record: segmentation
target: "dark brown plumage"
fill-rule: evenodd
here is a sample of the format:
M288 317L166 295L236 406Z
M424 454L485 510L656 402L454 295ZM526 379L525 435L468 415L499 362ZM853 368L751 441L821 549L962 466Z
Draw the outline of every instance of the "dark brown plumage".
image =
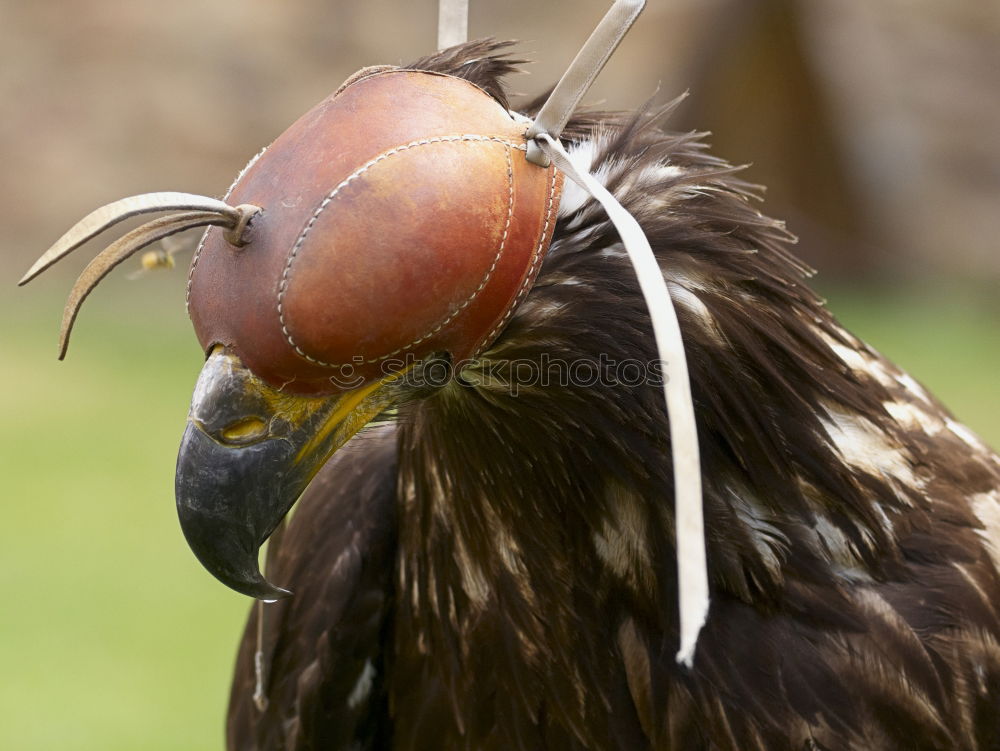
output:
M654 385L523 385L514 397L508 384L524 364L564 361L607 373L607 361L651 361L655 351L646 307L616 233L598 206L567 187L550 253L531 292L483 359L440 390L413 394L390 425L361 435L331 461L300 503L269 577L297 592L293 599L272 606L274 637L264 648L272 667L266 712L253 707L255 615L240 648L228 725L230 749L638 750L731 751L798 749L841 751L1000 749L1000 460L909 377L841 328L803 281L808 271L788 252L789 233L754 208L755 193L727 163L708 155L698 135L660 132L661 111L628 116L582 115L563 134L572 155L594 171L643 225L670 284L685 336L702 446L712 606L691 672L678 666L670 454L661 391ZM477 42L412 66L466 77L502 101L499 77L512 69L500 44Z

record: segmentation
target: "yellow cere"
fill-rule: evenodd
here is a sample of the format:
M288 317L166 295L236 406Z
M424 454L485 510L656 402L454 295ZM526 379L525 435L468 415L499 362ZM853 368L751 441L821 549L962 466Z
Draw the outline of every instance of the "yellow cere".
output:
M338 397L335 406L311 439L301 448L295 459L296 464L317 451L332 433L339 430L342 435L342 443L330 449L338 448L387 406L391 400L389 396L381 391L384 387L401 377L414 366L411 365L398 373L393 374L379 381L348 392Z

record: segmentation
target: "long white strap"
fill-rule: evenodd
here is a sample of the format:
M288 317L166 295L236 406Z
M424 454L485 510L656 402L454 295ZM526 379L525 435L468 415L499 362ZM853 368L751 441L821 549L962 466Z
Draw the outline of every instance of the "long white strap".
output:
M636 220L603 185L588 172L577 169L560 143L547 133L540 133L535 139L542 151L570 178L602 205L618 232L634 268L651 317L659 357L663 366L664 392L669 418L675 489L675 526L679 591L680 643L676 658L679 663L691 667L699 633L707 617L709 605L709 593L703 517L701 476L698 439L686 357L678 320L661 270L644 232Z
M262 714L269 706L268 690L270 681L270 673L274 648L272 637L274 627L273 614L274 601L257 600L258 617L256 633L256 648L254 654L255 685L252 697L255 706ZM269 538L265 561L265 573L273 575L276 561L289 520L287 515L277 526Z
M468 38L468 20L469 0L439 0L438 51L466 42Z

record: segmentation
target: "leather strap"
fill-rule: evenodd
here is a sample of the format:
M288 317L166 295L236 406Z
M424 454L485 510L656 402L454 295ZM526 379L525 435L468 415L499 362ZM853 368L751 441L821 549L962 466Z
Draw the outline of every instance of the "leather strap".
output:
M18 283L23 285L84 244L106 230L127 219L146 214L167 211L176 212L144 224L120 238L98 254L88 265L75 283L64 309L59 342L59 360L64 358L72 329L80 307L88 295L111 270L140 250L158 241L189 229L205 226L224 227L226 240L238 248L247 243L246 234L253 218L262 211L258 206L245 204L234 207L213 198L181 192L161 192L138 195L119 200L96 209L75 225L43 254Z
M600 182L587 172L577 169L560 143L544 131L536 138L541 149L557 167L601 204L619 233L626 251L635 269L652 321L659 357L663 367L665 401L669 417L675 490L675 528L677 555L680 623L680 646L676 656L678 662L691 668L698 637L708 615L709 595L704 529L699 445L687 362L679 324L662 272L646 236L637 221Z
M274 648L272 611L268 606L275 605L275 601L257 600L258 617L256 633L256 649L254 655L255 687L252 699L257 710L263 713L269 705L268 692L271 666ZM284 517L269 537L264 570L266 575L273 574L276 561L288 523L288 517Z
M194 194L175 192L158 192L138 195L124 198L96 209L75 225L60 238L40 257L19 282L22 286L68 254L111 227L127 219L147 213L166 211L189 211L212 212L226 218L230 225L235 225L241 218L240 210L218 200Z
M533 124L528 130L526 136L529 140L527 159L533 163L547 167L549 163L546 153L532 140L545 132L556 140L581 100L646 5L644 0L616 0L574 59L539 112Z
M469 0L439 0L438 51L466 42L468 38L468 16Z
M80 308L87 296L114 268L140 250L154 243L177 233L203 226L228 226L231 221L230 217L211 211L189 211L162 217L142 225L111 244L91 261L78 278L68 298L64 309L59 340L59 360L64 359L72 329Z

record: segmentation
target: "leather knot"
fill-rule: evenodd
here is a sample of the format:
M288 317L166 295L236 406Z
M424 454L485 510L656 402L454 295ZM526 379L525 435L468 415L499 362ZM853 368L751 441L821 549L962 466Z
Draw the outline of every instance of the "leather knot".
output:
M259 214L263 212L263 208L250 204L241 204L235 208L239 215L235 223L232 227L227 229L224 233L225 240L234 247L240 248L248 244L249 240L248 234L252 220Z

